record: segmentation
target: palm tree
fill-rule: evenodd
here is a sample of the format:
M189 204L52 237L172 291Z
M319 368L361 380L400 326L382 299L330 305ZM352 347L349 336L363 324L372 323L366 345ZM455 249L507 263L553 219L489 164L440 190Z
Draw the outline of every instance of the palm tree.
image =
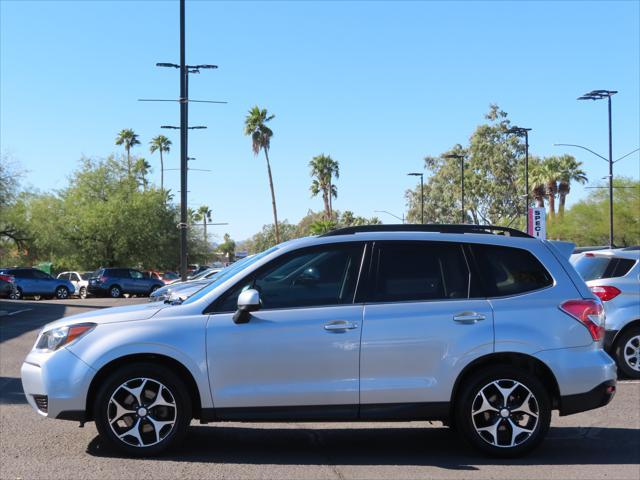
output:
M545 172L541 160L537 157L531 156L529 160L529 171L528 178L529 182L530 194L533 198L537 208L544 208L545 206L546 186L547 180L545 176Z
M150 153L152 154L158 151L160 155L161 171L161 190L164 190L163 183L164 170L163 163L163 152L169 152L171 147L172 143L166 136L160 134L153 138L150 143Z
M568 155L564 155L559 158L559 166L560 170L558 188L559 203L558 210L559 217L563 218L564 214L566 198L570 191L570 185L573 180L584 185L588 180L586 174L581 168L582 163L577 161L573 156Z
M134 172L134 177L140 180L140 185L144 188L142 189L146 191L148 184L146 177L150 170L152 166L143 158L138 158L133 168Z
M555 199L558 192L558 179L560 175L560 169L558 157L552 156L544 159L542 163L542 168L541 175L545 182L546 190L546 194L548 199L549 211L549 221L554 221L556 212L555 207Z
M207 233L207 223L212 221L212 210L206 205L202 205L194 214L194 220L203 222L204 238L206 244L208 240Z
M332 177L339 178L339 163L327 155L322 154L313 158L309 163L311 170L311 176L315 177L311 184L310 189L312 196L317 196L321 191L323 199L326 220L332 219L332 198L337 198L337 187L333 184Z
M272 131L266 124L274 118L274 115L268 115L267 109L261 109L255 105L248 113L245 119L244 134L251 137L252 141L252 149L256 157L262 149L265 155L267 166L268 177L272 200L272 205L275 230L276 243L280 243L280 238L275 195L269 158L270 140L273 135Z
M130 151L133 146L141 144L138 139L138 135L131 129L122 129L116 138L115 143L117 145L124 145L127 155L127 159L128 175L131 176L131 172L132 168L130 156Z

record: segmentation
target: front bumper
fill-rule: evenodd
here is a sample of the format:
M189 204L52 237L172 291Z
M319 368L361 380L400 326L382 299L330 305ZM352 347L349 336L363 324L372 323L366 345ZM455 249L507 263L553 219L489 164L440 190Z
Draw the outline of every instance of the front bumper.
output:
M560 398L560 416L568 415L599 408L608 404L614 396L616 391L616 383L613 379L602 383L588 392L572 395L564 396Z
M84 412L86 407L86 397L91 380L96 371L65 348L61 349L51 353L31 352L23 364L21 370L22 385L27 401L38 414L52 418L69 418L69 412L76 412L74 419L78 416L77 412Z

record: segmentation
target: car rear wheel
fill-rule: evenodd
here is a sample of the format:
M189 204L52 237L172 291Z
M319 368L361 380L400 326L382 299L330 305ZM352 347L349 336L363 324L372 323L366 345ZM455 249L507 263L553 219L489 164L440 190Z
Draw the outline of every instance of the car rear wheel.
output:
M81 287L79 291L79 296L81 299L85 299L87 296L87 292L86 287Z
M62 300L67 299L69 296L69 290L66 288L68 287L60 286L56 288L55 293L56 298Z
M495 366L481 371L464 386L456 402L455 421L458 430L471 445L489 455L500 457L516 457L529 452L539 445L548 432L551 416L551 403L545 387L530 373L516 368L505 366Z
M620 370L628 377L635 379L640 379L640 326L634 326L622 332L616 343L614 354L616 362Z
M119 286L115 285L109 289L109 296L112 298L117 298L121 297L122 293L122 292Z
M110 375L96 396L93 411L98 432L107 444L129 455L139 457L156 455L180 443L186 434L192 415L191 402L184 382L170 370L157 364L139 363L124 367Z
M10 299L20 300L23 298L23 294L21 289L20 287L16 287L12 293L10 295Z

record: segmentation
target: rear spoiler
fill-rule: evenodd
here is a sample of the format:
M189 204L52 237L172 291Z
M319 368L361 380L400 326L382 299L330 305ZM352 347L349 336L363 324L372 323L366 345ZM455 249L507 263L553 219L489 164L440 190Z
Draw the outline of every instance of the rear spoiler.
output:
M576 246L574 243L570 242L561 241L553 240L548 240L549 243L554 246L563 257L569 259L571 256Z

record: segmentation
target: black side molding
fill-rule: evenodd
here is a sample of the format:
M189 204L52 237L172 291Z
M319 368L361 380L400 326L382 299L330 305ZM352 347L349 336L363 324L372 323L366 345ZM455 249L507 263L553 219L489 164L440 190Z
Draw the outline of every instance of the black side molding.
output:
M604 382L587 392L579 394L563 396L560 397L560 405L559 412L561 416L573 414L598 408L606 405L611 401L615 394L616 388L616 380L612 380Z

